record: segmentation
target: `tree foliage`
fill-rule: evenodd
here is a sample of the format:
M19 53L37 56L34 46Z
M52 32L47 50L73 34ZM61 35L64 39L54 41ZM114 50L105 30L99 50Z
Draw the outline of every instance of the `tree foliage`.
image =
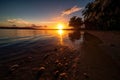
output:
M71 18L70 17L69 26L70 26L76 29L79 29L80 27L83 23L82 18L74 16Z
M88 3L84 10L83 9L83 14L86 26L88 29L93 29L91 28L96 29L98 29L109 30L107 29L111 30L116 29L120 29L120 8L119 4L120 6L120 1L118 0L95 0L92 2Z

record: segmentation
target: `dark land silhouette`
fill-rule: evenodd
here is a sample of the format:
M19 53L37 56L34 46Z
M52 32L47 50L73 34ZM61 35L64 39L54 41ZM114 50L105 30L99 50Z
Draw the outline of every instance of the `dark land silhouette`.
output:
M75 16L74 15L71 19L70 17L69 26L71 26L75 29L82 29L79 27L83 24L85 24L86 29L85 27L85 29L90 30L120 30L120 8L119 4L120 6L120 1L118 0L95 0L87 4L85 8L82 12L83 17L84 17L82 22L82 18Z
M89 29L92 30L90 29L94 30L92 29L99 30L120 30L120 8L119 4L120 6L120 1L118 0L95 0L87 4L84 10L83 9L84 23L86 25L86 29Z

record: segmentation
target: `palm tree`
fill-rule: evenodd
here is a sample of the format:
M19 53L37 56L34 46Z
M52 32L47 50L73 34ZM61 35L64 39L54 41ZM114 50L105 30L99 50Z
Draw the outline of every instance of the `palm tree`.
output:
M101 29L120 29L120 21L119 23L120 19L120 14L119 16L120 12L120 6L119 8L120 3L119 5L120 1L118 0L95 0L95 1L88 3L88 4L83 11L83 13L84 19L86 24L90 23L91 24L94 26L98 26L94 28ZM114 26L116 27L113 27Z
M74 28L75 29L80 29L80 27L83 23L82 18L74 16L70 19L69 24L69 26Z

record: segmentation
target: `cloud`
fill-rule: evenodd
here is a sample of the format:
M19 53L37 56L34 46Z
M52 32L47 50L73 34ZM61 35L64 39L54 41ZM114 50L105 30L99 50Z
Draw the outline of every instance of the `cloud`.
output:
M65 22L66 21L65 17L61 16L59 16L52 19L52 20L57 23L60 22Z
M8 19L7 22L15 24L22 24L27 25L31 23L22 19Z
M73 13L81 10L82 8L75 6L74 7L67 9L62 12L61 16L68 15L72 14Z
M16 21L16 19L8 19L7 21L10 23L15 23Z
M42 24L49 23L57 23L54 21L42 21L38 23L44 23Z

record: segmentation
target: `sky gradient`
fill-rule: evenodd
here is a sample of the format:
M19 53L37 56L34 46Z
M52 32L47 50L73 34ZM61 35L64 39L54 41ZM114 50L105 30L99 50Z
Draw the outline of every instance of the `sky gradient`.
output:
M85 5L92 0L0 0L0 26L9 26L13 24L17 25L18 26L27 26L32 24L41 25L48 25L52 24L52 25L57 23L58 22L66 22L68 21L70 17L75 16L80 16L81 18L81 12L83 8L84 10Z

